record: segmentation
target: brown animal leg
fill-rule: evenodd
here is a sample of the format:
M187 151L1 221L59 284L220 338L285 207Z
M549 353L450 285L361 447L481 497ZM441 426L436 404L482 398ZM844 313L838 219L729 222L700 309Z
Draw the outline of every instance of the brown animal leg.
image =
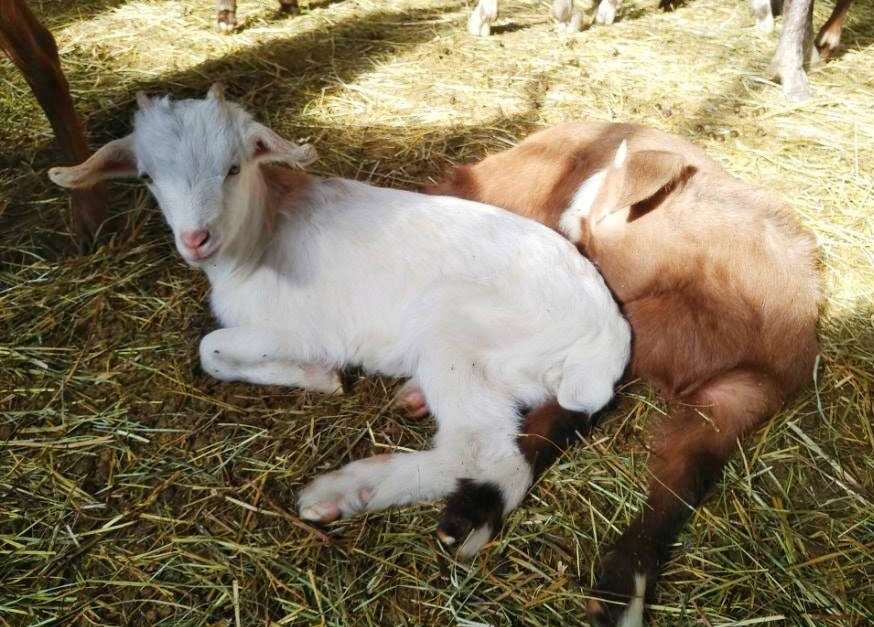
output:
M279 0L280 6L280 11L286 13L292 13L298 11L298 0Z
M828 61L839 47L840 43L843 25L852 0L838 0L833 12L828 20L823 26L816 37L815 44L820 55L820 60L824 62Z
M236 0L216 0L216 29L222 33L231 33L237 28L236 9Z
M782 396L774 382L765 374L747 370L734 370L716 377L694 392L676 402L671 416L655 438L649 464L651 475L648 498L642 513L622 535L604 559L601 569L602 574L594 589L594 596L604 600L590 600L588 609L592 623L600 627L619 624L625 613L642 614L644 596L652 591L661 566L670 556L670 548L681 530L711 488L721 477L724 467L736 448L740 437L778 410L782 402ZM629 624L639 624L629 617Z
M82 127L74 109L67 82L61 70L56 44L50 32L41 25L23 0L4 0L0 5L0 47L21 71L50 122L59 145L67 162L73 164L86 160L89 154ZM74 230L81 240L87 240L95 233L105 218L106 198L104 188L100 186L94 188L72 192L72 218Z

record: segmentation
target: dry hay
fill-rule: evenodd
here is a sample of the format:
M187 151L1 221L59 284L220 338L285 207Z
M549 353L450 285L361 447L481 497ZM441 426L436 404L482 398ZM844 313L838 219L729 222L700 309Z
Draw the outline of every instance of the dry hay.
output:
M437 506L412 507L359 517L318 530L301 523L292 512L294 491L318 472L374 450L426 447L432 425L407 420L389 404L394 382L361 378L347 398L327 398L280 389L215 383L197 369L196 340L210 328L205 281L180 262L153 203L137 185L114 185L114 222L91 255L80 256L65 231L66 198L43 175L54 159L49 129L22 80L8 62L0 61L0 365L0 625L247 625L270 624L377 625L579 625L600 552L641 506L645 481L645 428L664 408L642 385L629 386L610 422L545 475L497 541L473 564L460 564L434 540ZM211 31L212 3L205 0L32 0L56 33L75 96L96 144L127 131L136 89L196 96L219 79L258 116L291 137L313 139L323 155L318 170L407 188L440 173L449 161L474 158L508 145L537 126L586 116L638 121L691 137L738 175L773 186L789 198L821 241L828 302L821 326L823 349L818 381L754 438L682 538L682 552L667 566L653 625L864 625L872 618L874 558L872 390L874 383L874 225L874 6L861 0L853 7L845 36L847 54L811 74L816 97L799 107L784 103L778 87L762 78L777 37L758 34L745 2L698 0L665 15L648 0L627 5L621 23L562 38L553 33L546 2L506 2L496 38L476 41L463 29L467 8L461 0L354 0L310 3L297 18L282 18L271 0L241 0L242 32L227 38ZM831 7L824 3L816 12L820 24Z

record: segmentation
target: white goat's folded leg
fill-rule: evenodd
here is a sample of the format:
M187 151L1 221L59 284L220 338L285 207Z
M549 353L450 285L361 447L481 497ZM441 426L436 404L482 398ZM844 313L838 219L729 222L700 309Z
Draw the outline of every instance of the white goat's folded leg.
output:
M202 339L199 348L201 364L204 371L216 378L225 381L243 381L255 384L280 385L327 393L342 393L342 382L338 371L326 365L306 361L307 355L297 348L288 333L279 334L271 330L254 327L233 327L213 331Z

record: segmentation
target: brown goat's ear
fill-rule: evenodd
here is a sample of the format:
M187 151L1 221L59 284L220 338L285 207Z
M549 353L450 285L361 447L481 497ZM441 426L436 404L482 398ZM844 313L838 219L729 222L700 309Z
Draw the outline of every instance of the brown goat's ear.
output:
M50 179L59 186L72 189L85 188L91 187L103 180L113 178L131 177L136 175L136 158L134 153L133 136L129 135L123 138L109 142L94 153L91 157L81 164L68 167L55 167L50 169L48 174Z
M302 168L314 162L318 157L315 148L309 144L297 144L283 138L267 127L257 123L253 123L250 128L246 140L249 158L259 163L284 163L296 167Z
M679 154L665 151L645 150L627 154L620 162L618 153L616 166L624 170L622 191L615 205L616 208L623 208L638 204L651 198L667 187L677 182L683 178L687 170L688 165L683 157ZM624 150L620 146L620 153Z

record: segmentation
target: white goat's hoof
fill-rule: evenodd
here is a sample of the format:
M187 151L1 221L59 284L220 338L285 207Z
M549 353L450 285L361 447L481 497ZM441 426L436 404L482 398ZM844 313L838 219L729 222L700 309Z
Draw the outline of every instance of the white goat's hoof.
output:
M498 13L498 5L497 0L480 0L468 18L468 32L474 36L487 37L491 34L491 24L496 21Z
M774 32L775 24L773 16L769 13L763 17L757 20L757 28L762 32L768 34Z
M609 25L614 23L616 15L616 7L607 0L602 0L598 7L595 19L597 24L605 25Z
M394 403L398 407L404 410L409 417L416 418L420 418L428 415L430 411L423 393L416 383L409 381L401 387L396 395Z
M354 515L365 510L375 495L380 484L385 478L386 465L389 461L391 455L378 455L353 462L335 471L319 476L304 488L298 497L298 510L301 518L324 523Z
M806 101L811 95L811 91L808 78L805 72L800 69L795 69L787 72L782 72L778 71L773 73L781 83L783 95L789 102L796 103L800 103Z
M559 33L564 33L571 34L581 32L582 28L582 18L581 14L574 12L568 21L558 21L556 26Z
M488 37L491 33L491 26L489 22L482 19L479 11L475 9L471 14L468 21L468 32L472 35L479 37Z
M215 27L217 31L223 34L229 34L236 30L237 24L235 15L231 12L226 10L218 11L218 14L216 18Z
M564 30L568 33L577 33L582 31L582 15L578 12L574 12L572 16L570 21L566 25Z

